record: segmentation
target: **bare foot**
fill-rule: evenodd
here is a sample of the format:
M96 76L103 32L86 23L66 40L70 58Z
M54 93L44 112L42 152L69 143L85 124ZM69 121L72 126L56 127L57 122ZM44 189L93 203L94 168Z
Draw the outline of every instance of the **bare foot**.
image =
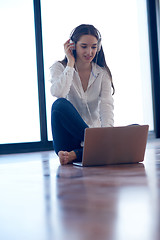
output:
M77 157L74 151L66 152L68 151L59 151L58 154L61 165L64 165L69 163L76 159Z

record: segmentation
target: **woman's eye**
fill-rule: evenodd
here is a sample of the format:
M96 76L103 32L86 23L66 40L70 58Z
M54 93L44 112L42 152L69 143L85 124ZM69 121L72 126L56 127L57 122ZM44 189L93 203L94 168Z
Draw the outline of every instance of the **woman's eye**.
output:
M86 46L80 46L84 49L86 49L88 47ZM95 49L97 48L97 46L93 46L90 48Z

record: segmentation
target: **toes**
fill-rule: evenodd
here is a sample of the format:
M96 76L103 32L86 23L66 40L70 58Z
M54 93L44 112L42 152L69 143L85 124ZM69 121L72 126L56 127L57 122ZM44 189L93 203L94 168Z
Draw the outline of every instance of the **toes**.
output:
M69 163L68 162L69 153L66 151L59 151L58 154L60 162L62 165Z

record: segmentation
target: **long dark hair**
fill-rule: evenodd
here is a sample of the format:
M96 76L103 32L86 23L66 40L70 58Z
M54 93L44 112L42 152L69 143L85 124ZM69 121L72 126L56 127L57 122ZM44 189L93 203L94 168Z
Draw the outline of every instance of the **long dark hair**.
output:
M105 68L108 73L110 77L111 83L113 90L113 95L115 91L115 89L113 83L111 71L110 70L106 63L105 57L102 45L101 44L101 35L99 31L92 25L86 24L82 24L77 27L71 32L70 39L76 44L79 40L82 35L91 35L97 38L98 42L98 45L101 45L99 50L96 54L93 60L96 64L103 68ZM61 61L60 62L65 66L66 66L68 61L66 55L65 58ZM76 50L73 50L73 54L75 59L76 59Z

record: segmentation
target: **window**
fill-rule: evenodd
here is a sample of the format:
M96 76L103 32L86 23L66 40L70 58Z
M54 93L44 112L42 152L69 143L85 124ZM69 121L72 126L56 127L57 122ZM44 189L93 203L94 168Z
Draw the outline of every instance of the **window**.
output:
M41 0L43 36L44 52L45 79L46 85L47 108L48 124L48 134L51 140L50 119L50 111L52 102L55 100L51 95L49 90L50 86L48 82L49 67L56 61L64 58L63 44L69 37L71 31L80 24L85 23L93 24L94 26L98 28L102 36L102 43L105 53L107 63L111 70L116 91L114 98L115 102L115 126L126 125L134 123L150 125L150 130L153 130L153 118L150 69L149 54L147 16L146 1L124 0L119 1L101 0L97 2L92 0L87 1L83 0L76 4L74 0L64 1Z
M100 0L99 2L92 0L85 1L83 0L75 4L74 0L64 1L41 0L44 58L45 80L47 111L47 123L49 140L52 140L51 132L50 115L51 106L54 100L50 93L50 84L48 81L49 67L56 61L64 58L63 44L69 37L71 31L78 25L84 23L94 24L102 34L102 42L106 57L107 64L111 69L116 90L114 98L115 102L115 126L133 124L131 123L150 124L150 130L153 130L153 118L149 51L147 13L146 4L146 0L117 0L113 1L107 0ZM0 125L0 153L52 149L52 142L47 140L45 106L45 96L43 82L41 78L43 74L43 56L42 45L40 40L37 45L37 40L41 34L40 18L41 14L39 7L40 0L26 1L28 0L7 0L0 3L0 16L1 28L0 51L0 64L1 68L0 75L0 108L1 112ZM34 29L34 10L35 15L39 22ZM36 60L35 35L36 29L36 44L38 50ZM154 107L154 114L158 116L159 110ZM157 13L159 17L159 0L157 0ZM159 104L156 97L154 93L154 103ZM37 71L38 73L38 78L39 94L37 84ZM150 47L154 48L153 40ZM40 61L42 66L37 68ZM39 104L40 106L40 121L39 118ZM159 133L159 130L154 130Z
M40 135L39 114L37 80L36 62L35 39L34 24L33 1L19 0L12 1L10 0L0 1L0 16L1 28L0 51L0 64L1 68L0 75L0 103L1 107L0 128L0 143L12 143L29 142L40 141Z

